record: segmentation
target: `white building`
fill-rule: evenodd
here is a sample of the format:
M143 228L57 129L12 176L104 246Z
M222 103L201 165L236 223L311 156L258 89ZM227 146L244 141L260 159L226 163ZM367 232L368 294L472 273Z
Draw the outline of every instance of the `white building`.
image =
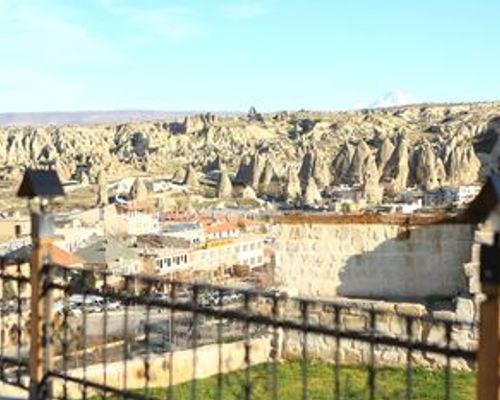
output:
M472 201L477 195L481 189L481 186L477 185L460 185L462 186L450 187L443 187L433 192L426 193L424 198L426 206L447 205L454 205L460 207Z
M133 236L149 234L156 234L160 232L160 224L158 218L155 216L147 213L136 211L130 211L122 215L125 221L127 234Z
M235 239L228 239L210 242L197 246L189 248L171 248L149 249L149 253L154 253L154 264L156 269L159 274L165 274L182 270L201 271L206 271L215 270L221 267L230 267L236 265L246 265L252 268L264 265L264 238L258 237L242 237Z
M171 223L163 226L163 236L182 239L187 241L192 244L200 244L206 242L206 236L205 232L201 226L197 223L184 222L182 223Z

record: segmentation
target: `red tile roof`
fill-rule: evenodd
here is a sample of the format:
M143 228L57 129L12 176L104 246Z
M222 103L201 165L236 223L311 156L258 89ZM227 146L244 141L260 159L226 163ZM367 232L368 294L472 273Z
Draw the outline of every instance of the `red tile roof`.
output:
M67 251L57 246L52 244L51 247L51 258L52 262L58 265L64 266L68 266L83 265L84 260L73 253Z

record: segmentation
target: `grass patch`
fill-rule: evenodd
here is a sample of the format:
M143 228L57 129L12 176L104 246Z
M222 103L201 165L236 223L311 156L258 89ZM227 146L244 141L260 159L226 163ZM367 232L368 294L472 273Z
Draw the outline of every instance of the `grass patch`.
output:
M250 385L246 385L247 371L240 371L181 384L171 387L171 397L169 397L169 388L157 388L148 390L147 395L157 398L183 400L191 399L195 385L197 399L218 399L233 400L247 398L245 391L251 391L251 399L273 399L273 366L263 364L252 368L248 372ZM332 365L324 363L309 363L307 367L307 388L304 387L303 368L301 362L288 362L277 365L276 377L278 398L288 400L302 399L305 392L308 399L322 400L335 399L334 370ZM411 398L421 400L445 399L445 371L414 368L413 373ZM406 399L407 378L405 368L377 368L376 377L376 399ZM344 366L340 369L340 400L362 400L369 399L368 373L367 368ZM475 374L471 372L451 372L451 399L462 400L470 400L475 398Z

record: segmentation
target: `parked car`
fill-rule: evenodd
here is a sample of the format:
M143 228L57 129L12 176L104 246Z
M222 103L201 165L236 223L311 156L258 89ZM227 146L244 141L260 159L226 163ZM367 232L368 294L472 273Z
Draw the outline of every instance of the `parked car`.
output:
M68 316L80 316L82 312L79 308L72 307L70 303L66 303L62 301L59 301L54 303L53 308L53 312L56 314L62 315L66 312Z

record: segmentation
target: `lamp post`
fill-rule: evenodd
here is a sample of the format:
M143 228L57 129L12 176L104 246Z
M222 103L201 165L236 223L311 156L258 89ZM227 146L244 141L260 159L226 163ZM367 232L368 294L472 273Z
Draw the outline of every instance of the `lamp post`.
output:
M54 234L53 217L51 210L52 201L55 197L64 196L63 188L55 170L41 170L27 169L17 194L18 197L28 199L31 221L32 255L30 280L31 284L31 318L30 325L31 329L29 363L30 387L30 399L51 398L51 388L49 383L46 387L47 391L44 396L42 385L44 374L50 370L51 366L50 326L51 310L52 306L50 290L43 294L43 279L47 277L43 268L50 260L52 243Z

